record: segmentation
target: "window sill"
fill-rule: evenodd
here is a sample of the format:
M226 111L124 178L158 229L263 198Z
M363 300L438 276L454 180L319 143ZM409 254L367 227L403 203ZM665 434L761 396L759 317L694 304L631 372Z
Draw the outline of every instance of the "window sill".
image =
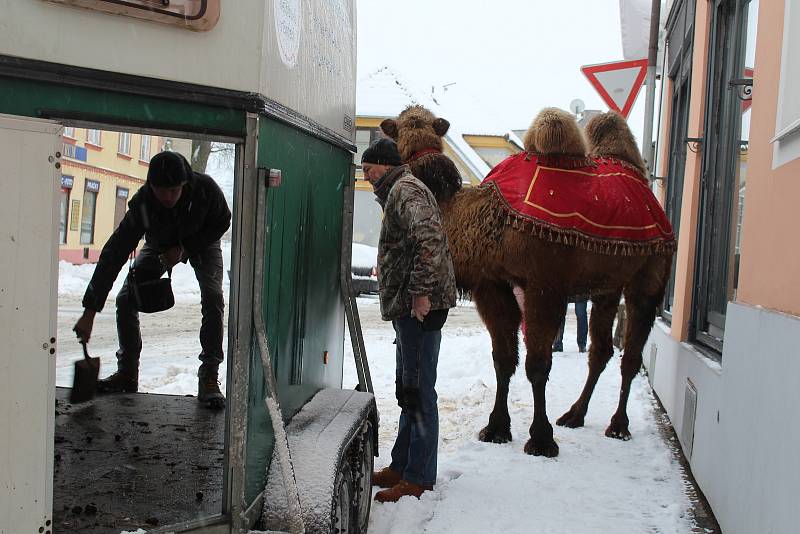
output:
M77 141L76 139L65 135L62 135L62 141L68 144L75 145L76 145Z
M131 155L119 152L118 151L117 156L119 158L127 160L132 160L132 156L129 156Z
M138 162L141 165L145 166L149 166L149 161L147 161L139 159Z
M100 145L96 145L92 143L86 141L85 146L88 150L89 149L97 151L100 151L104 148Z

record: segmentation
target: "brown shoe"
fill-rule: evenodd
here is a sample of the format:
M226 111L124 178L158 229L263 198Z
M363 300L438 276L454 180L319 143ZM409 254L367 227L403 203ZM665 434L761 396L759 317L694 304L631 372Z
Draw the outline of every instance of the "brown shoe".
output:
M433 485L418 485L405 480L400 480L395 486L378 492L375 496L376 501L385 503L388 502L397 502L402 496L413 496L419 499L421 495L424 491L429 491L433 489Z
M377 471L372 472L372 485L381 488L390 488L394 486L402 480L401 474L387 467Z
M225 398L220 389L218 378L218 370L216 366L207 367L203 364L198 372L198 402L208 408L214 410L220 410L225 408Z
M118 371L105 378L98 380L96 389L98 393L102 394L117 393L136 393L138 390L138 372L129 374Z

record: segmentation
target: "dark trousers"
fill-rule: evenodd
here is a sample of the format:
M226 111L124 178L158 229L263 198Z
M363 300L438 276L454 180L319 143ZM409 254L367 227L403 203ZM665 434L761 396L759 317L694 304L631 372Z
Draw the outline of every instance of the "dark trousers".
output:
M577 322L577 343L579 347L585 348L587 343L588 327L587 300L580 300L575 302L575 311ZM560 327L553 344L553 349L559 351L563 350L563 334L565 326L566 314L566 307Z
M402 408L399 423L398 435L391 453L392 459L390 467L393 471L400 473L405 480L420 485L433 485L436 481L439 424L438 417L437 394L435 390L438 360L441 338L441 330L427 331L423 330L420 322L412 317L404 317L393 321L397 341L396 356L396 380L405 387L417 387L419 391L419 400L417 409Z
M199 357L205 367L217 367L224 359L223 346L223 328L224 300L222 288L223 268L222 254L219 240L200 253L190 257L189 261L194 270L200 288L202 321L199 336L202 350ZM137 374L142 344L138 311L131 293L127 278L116 298L116 320L120 348L117 352L118 371L128 374ZM147 273L148 277L156 278L162 276L165 271L158 258L160 252L146 243L134 261L134 267L138 273Z

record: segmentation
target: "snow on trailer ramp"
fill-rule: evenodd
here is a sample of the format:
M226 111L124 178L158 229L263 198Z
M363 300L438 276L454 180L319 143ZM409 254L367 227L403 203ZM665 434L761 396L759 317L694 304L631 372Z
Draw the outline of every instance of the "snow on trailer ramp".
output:
M330 529L332 502L335 481L341 460L350 444L360 431L365 420L377 411L373 394L349 390L325 389L317 393L290 422L286 427L300 498L304 524L306 533L329 533ZM277 453L274 452L265 491L264 521L267 527L281 529L292 523L287 516L287 501Z

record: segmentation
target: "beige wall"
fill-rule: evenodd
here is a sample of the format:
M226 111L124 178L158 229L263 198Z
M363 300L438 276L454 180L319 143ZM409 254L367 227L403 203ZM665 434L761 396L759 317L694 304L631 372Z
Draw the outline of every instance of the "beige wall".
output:
M772 170L773 146L769 141L775 133L781 61L784 0L762 1L760 3L750 139L749 168L744 213L738 300L743 302L800 316L800 239L798 233L800 222L797 213L800 200L800 158Z

